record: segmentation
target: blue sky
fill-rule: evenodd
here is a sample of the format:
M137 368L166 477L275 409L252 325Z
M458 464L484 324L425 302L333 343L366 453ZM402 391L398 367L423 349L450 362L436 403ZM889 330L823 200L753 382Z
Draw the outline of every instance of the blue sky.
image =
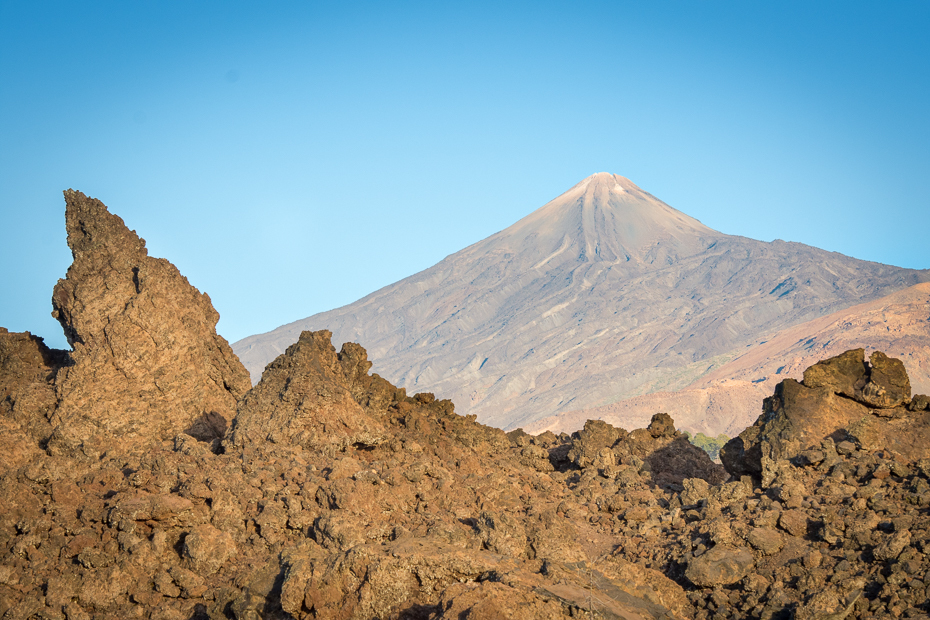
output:
M860 2L358 3L116 2L0 2L0 326L43 335L51 346L66 346L60 328L49 315L51 290L71 262L64 231L62 190L70 186L102 200L146 240L151 254L169 259L212 300L222 316L218 331L231 341L344 304L419 270L515 222L594 171L621 173L664 201L722 232L767 240L790 239L864 259L917 268L930 268L930 5L926 2Z

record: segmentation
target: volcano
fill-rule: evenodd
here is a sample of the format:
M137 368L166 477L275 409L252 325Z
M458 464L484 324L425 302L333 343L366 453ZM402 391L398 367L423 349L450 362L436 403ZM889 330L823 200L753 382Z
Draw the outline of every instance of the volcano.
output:
M357 341L368 349L374 371L409 391L429 391L454 401L460 413L476 415L481 422L507 429L525 426L547 416L608 405L641 395L684 388L741 355L769 334L930 280L930 270L914 270L868 262L794 242L766 242L720 233L668 205L620 175L598 172L508 228L445 258L434 266L373 293L349 305L309 317L235 343L233 348L256 381L265 365L296 341L303 330L330 329L335 342Z

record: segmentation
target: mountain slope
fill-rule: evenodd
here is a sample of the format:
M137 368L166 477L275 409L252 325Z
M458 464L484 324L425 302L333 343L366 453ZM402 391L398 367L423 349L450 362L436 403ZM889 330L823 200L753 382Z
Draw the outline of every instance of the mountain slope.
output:
M679 427L694 433L701 432L713 436L723 433L732 438L761 414L763 399L771 395L777 383L786 378L802 379L804 370L819 360L837 356L850 349L864 348L867 356L877 349L902 360L910 378L913 394L930 394L930 283L923 283L856 306L766 335L759 343L729 362L679 391L650 393L600 407L565 412L540 419L525 428L531 433L571 431L581 428L587 419L597 419L629 428L637 428L659 411L672 413Z
M232 346L254 377L305 330L331 329L335 341L358 341L368 348L376 372L403 387L452 399L462 413L475 413L482 422L507 428L525 425L545 416L612 403L641 394L683 388L743 352L758 337L930 279L930 273L866 262L796 243L762 242L716 232L650 195L622 176L601 173L591 176L514 225L447 258L436 265L344 307L316 315L237 342Z

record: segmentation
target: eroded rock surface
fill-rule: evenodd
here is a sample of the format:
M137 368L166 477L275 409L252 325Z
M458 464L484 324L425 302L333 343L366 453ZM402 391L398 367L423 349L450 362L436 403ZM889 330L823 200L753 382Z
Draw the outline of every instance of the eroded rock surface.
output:
M61 370L56 383L58 406L50 421L53 428L48 447L54 454L98 456L108 450L168 439L182 431L204 440L221 438L235 413L237 400L251 387L247 374L225 340L214 332L219 317L206 294L199 293L167 260L149 257L144 243L118 216L111 214L101 202L74 190L65 191L67 240L74 259L65 279L59 281L53 292L53 310L74 349L70 364Z
M296 343L269 365L260 383L243 398L229 441L231 447L242 448L251 443L270 442L335 453L353 445L373 447L383 442L387 435L382 423L353 398L353 388L361 398L358 384L372 366L363 350L350 344L338 355L332 345L330 332L304 332ZM383 381L380 405L393 398L396 389Z
M55 380L58 370L69 362L66 352L49 349L40 338L27 333L12 333L0 327L0 418L9 430L2 434L5 438L10 432L23 433L30 439L23 441L9 441L10 447L19 450L37 449L47 441L52 429L50 422L58 404L55 392ZM15 447L18 442L26 445Z
M721 452L721 460L731 475L759 475L767 486L776 474L780 462L799 457L805 449L818 447L828 437L836 443L847 440L867 450L890 449L911 461L926 456L930 433L930 417L922 413L922 408L911 404L910 383L902 362L875 351L866 363L863 349L855 349L816 364L805 371L803 383L788 378L778 385L773 396L765 400L763 414L754 424L724 446ZM921 403L923 397L918 396L914 402Z

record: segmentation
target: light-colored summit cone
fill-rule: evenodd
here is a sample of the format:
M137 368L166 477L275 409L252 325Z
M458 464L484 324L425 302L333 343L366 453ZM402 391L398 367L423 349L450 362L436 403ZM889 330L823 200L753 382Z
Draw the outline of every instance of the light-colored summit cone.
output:
M538 254L551 250L534 268L549 266L560 256L574 260L598 260L610 262L672 262L682 256L687 256L702 250L721 234L703 225L697 220L678 211L641 189L628 179L619 175L602 172L590 176L514 225L488 239L489 244L504 239L521 242L531 253Z
M511 429L550 415L614 403L637 395L683 388L741 353L766 334L929 280L930 273L870 263L795 243L757 241L716 232L647 193L622 176L600 172L585 179L513 225L450 256L430 268L377 291L356 302L235 343L233 347L256 381L265 365L297 340L302 330L331 329L334 342L357 341L368 350L374 371L409 391L433 391L439 397L452 399L460 413L474 413L484 423Z
M668 264L700 252L724 236L645 192L624 176L601 172L590 176L513 225L455 254L442 263L454 258L469 262L473 271L483 271L490 260L507 257L500 265L509 274L537 274L554 270L573 269L585 264L614 265L629 274Z

